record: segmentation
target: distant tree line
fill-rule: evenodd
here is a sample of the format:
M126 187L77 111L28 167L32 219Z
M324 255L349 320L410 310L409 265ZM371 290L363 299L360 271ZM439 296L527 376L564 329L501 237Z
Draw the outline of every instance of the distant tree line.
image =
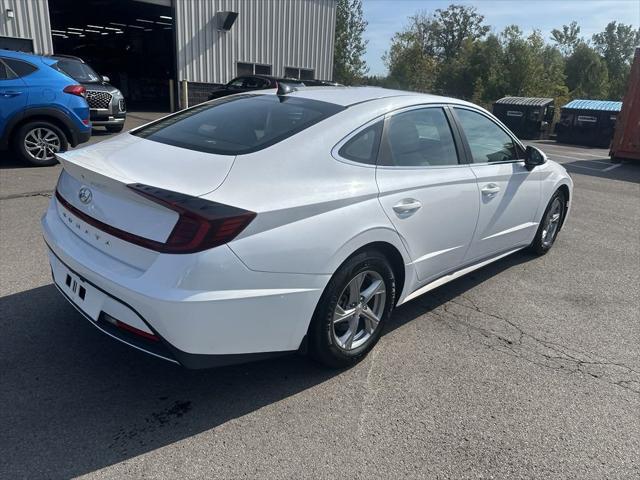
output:
M576 22L554 29L548 44L537 29L527 36L517 25L507 26L500 34L492 33L484 18L474 7L455 5L431 13L423 12L413 15L405 28L395 34L383 59L388 69L387 77L366 76L366 65L362 59L366 46L361 37L366 24L362 17L361 0L338 0L338 7L360 7L349 11L360 29L349 28L352 41L361 47L356 50L360 61L354 63L349 75L337 74L350 68L335 68L336 80L350 84L367 84L434 93L462 98L487 106L503 96L524 96L553 97L560 103L572 98L583 98L619 100L624 96L634 49L640 42L640 31L631 26L611 21L603 31L586 40L580 34L580 28Z

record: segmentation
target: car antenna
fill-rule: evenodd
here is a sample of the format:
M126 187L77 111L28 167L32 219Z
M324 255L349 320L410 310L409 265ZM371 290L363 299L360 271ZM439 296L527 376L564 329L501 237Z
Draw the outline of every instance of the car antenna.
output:
M286 95L293 92L297 91L297 88L293 85L281 82L278 82L277 90L276 94L279 96Z

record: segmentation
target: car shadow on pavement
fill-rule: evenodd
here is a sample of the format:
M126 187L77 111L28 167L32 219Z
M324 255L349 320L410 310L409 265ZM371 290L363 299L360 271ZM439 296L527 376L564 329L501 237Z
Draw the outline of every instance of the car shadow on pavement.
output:
M42 167L35 167L24 162L15 154L10 150L0 150L0 169L29 168L44 168Z
M0 298L0 405L0 450L3 454L0 470L0 478L65 478L79 476L131 458L215 428L225 423L322 383L342 373L338 370L326 369L299 355L292 355L268 361L210 370L190 371L139 352L111 339L96 330L62 298L53 285L48 285ZM529 254L517 253L398 308L387 327L385 334L401 327L502 271L532 258Z
M577 174L590 176L607 179L636 183L640 183L640 161L624 160L619 163L611 162L610 166L602 163L597 164L592 161L586 160L577 160L575 161L561 163L571 174ZM607 161L609 159L602 159Z

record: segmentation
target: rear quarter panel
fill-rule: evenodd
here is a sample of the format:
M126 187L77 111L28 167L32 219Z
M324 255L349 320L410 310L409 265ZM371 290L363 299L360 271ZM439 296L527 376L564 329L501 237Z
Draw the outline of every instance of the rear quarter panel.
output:
M388 102L378 102L375 108L359 108L348 109L286 140L259 152L238 157L227 179L221 187L206 198L257 212L259 216L229 246L250 269L259 271L313 274L332 274L345 259L362 246L375 241L383 241L395 246L408 264L408 255L398 235L379 204L374 167L341 162L331 157L331 149L346 135L391 107Z

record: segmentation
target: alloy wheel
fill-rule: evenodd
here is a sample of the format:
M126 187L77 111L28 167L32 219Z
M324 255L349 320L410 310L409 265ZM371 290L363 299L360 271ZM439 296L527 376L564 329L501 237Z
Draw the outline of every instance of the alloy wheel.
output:
M47 161L55 158L55 153L60 152L61 141L58 135L51 129L44 127L38 127L31 130L25 135L24 142L25 151L36 161Z
M334 311L332 322L332 331L336 344L343 350L351 351L365 344L376 330L383 315L386 299L385 283L381 275L374 271L369 270L359 273L348 283L340 296Z
M559 228L562 211L562 203L559 197L556 197L553 201L551 206L544 220L544 224L541 237L542 245L546 248L550 247L554 241Z

